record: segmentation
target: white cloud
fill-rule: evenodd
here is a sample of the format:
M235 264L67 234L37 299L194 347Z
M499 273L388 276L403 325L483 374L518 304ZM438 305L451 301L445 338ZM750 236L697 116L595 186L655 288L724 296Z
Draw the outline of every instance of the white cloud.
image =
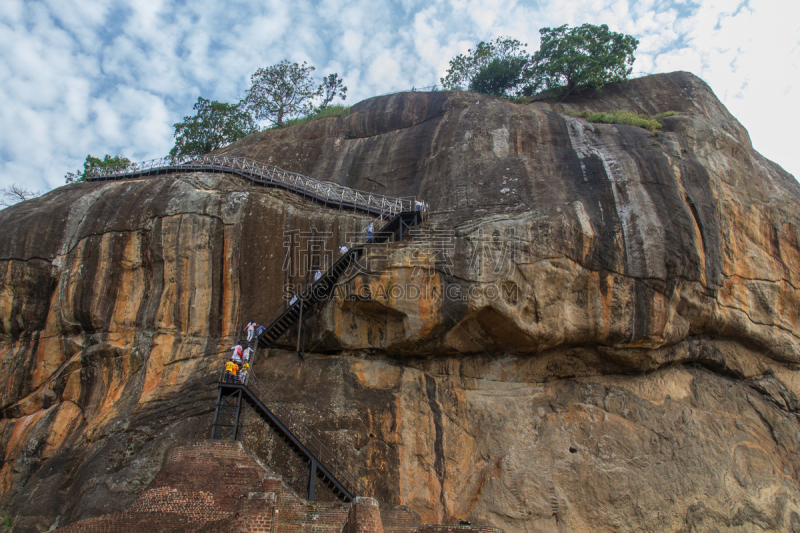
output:
M320 75L338 71L349 88L348 104L381 93L438 83L452 57L481 41L504 35L527 42L531 52L539 45L539 27L601 22L640 39L635 72L691 71L707 81L726 106L750 131L755 147L800 178L800 163L795 163L793 126L800 118L800 32L797 22L800 3L764 2L637 0L551 0L543 2L487 0L396 0L387 3L358 0L300 0L290 3L279 0L199 0L193 3L170 0L4 0L0 5L0 120L5 126L0 133L0 186L22 181L35 188L60 185L65 172L79 168L86 155L122 154L139 159L163 156L172 146L172 124L189 114L198 96L226 101L241 99L254 69L286 59L313 64Z

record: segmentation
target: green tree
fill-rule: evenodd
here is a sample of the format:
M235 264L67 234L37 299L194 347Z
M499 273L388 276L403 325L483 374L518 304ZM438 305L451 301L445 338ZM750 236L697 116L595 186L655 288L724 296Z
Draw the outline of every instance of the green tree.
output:
M203 155L258 131L252 116L245 110L242 104L230 104L222 102L212 101L199 97L197 102L193 107L197 114L191 116L185 116L183 122L174 123L176 143L169 153L172 158L187 155Z
M284 119L303 114L310 114L313 110L313 100L323 94L323 85L317 85L312 78L312 73L316 68L305 63L301 65L284 60L276 65L258 69L251 77L251 86L244 101L255 120L267 120L279 127L284 125Z
M121 156L111 156L107 154L101 159L88 155L84 163L84 169L76 171L75 173L69 172L65 175L65 182L69 183L85 181L87 177L90 177L98 174L100 170L110 167L115 167L119 166L123 169L128 168L131 164L130 160Z
M501 97L519 96L528 92L525 83L525 68L529 61L526 57L506 57L504 58L496 58L479 70L472 79L469 86L470 91Z
M606 83L622 81L631 73L634 60L634 52L640 42L631 36L610 31L607 25L595 26L588 23L571 29L566 24L556 28L540 28L541 40L540 49L533 54L531 67L528 73L529 81L532 90L563 88L563 95L572 94L578 86L590 86L599 91Z
M334 99L338 96L344 101L346 98L347 87L343 85L343 81L336 72L325 77L320 87L320 94L322 97L322 104L317 109L317 113L327 108Z
M491 42L480 42L474 49L469 49L466 54L461 54L450 60L450 67L444 77L440 79L445 90L468 90L474 79L483 69L487 68L494 61L515 58L527 59L527 54L523 47L528 46L517 40L506 37L498 37Z

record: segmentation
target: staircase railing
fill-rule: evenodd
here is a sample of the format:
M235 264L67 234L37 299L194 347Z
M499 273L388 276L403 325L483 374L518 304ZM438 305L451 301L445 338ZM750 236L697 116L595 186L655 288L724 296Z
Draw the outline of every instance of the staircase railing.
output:
M217 155L204 155L202 156L168 157L137 163L131 163L105 167L97 167L87 170L85 177L87 181L99 181L125 179L139 176L172 172L204 171L229 172L245 177L258 184L279 186L300 194L307 195L328 205L343 207L354 207L379 215L387 214L392 215L406 211L420 210L425 212L428 208L426 204L417 201L416 197L392 197L354 189L331 182L318 180L301 174L287 171L249 158Z
M252 372L246 385L270 410L321 463L353 494L370 497L374 497L372 494L330 449L326 447L313 431L309 428L280 401Z
M301 293L296 294L296 298L273 320L262 322L268 325L263 332L256 339L262 348L267 348L280 338L299 319L301 306L308 311L314 305L332 293L333 288L339 277L345 269L341 264L346 261L357 260L364 251L365 245L388 241L396 234L403 235L403 227L412 228L409 224L416 225L420 220L419 211L413 211L398 214L379 230L373 232L372 237L366 238L364 244L357 245L350 249L338 258L325 272L321 274L320 278L312 283Z

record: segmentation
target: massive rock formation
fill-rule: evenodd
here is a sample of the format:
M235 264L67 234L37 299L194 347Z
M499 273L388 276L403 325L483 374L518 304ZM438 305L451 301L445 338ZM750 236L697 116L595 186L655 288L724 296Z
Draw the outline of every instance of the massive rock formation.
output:
M221 150L364 190L393 195L416 195L431 204L431 215L416 240L373 248L360 270L345 276L334 299L310 317L307 360L282 350L260 359L255 372L331 444L383 501L410 506L429 522L467 520L515 531L800 531L798 395L800 251L800 188L791 176L753 150L746 132L703 82L687 73L647 77L562 101L519 104L469 93L406 93L370 99L355 105L350 116L260 133ZM0 212L0 326L3 381L1 500L24 532L127 508L155 475L166 448L208 435L217 372L238 323L263 318L281 303L283 286L307 280L291 245L297 237L333 248L364 226L366 218L322 208L287 193L253 188L235 177L194 173L104 184L75 184ZM591 124L561 113L566 110L674 112L658 137L632 126ZM250 417L244 443L272 465L291 465L290 456Z

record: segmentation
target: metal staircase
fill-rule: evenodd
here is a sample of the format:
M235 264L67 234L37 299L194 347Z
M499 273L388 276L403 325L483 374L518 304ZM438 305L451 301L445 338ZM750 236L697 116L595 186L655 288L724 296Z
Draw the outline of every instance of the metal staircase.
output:
M382 228L345 253L257 337L246 344L253 349L250 361L251 368L259 348L269 348L318 303L329 298L342 274L365 253L367 245L403 239L404 235L420 224L428 206L414 197L396 198L360 191L290 172L246 158L206 155L181 158L168 158L97 169L85 176L86 181L126 180L146 176L185 172L224 172L241 176L256 185L281 188L328 207L358 211L377 217L376 221L389 220ZM252 369L243 382L228 383L220 376L216 406L211 435L212 439L241 439L245 405L249 406L309 467L308 500L313 502L316 480L321 480L341 501L348 502L359 496L374 497L330 450L254 375Z
M267 348L273 344L295 324L299 321L303 313L308 313L318 302L327 300L331 295L336 284L341 276L353 262L358 261L365 251L365 245L386 242L394 238L402 240L404 235L416 227L420 220L421 213L417 211L398 213L393 218L362 245L357 246L349 250L342 256L290 306L264 330L258 338L258 347Z
M220 383L211 439L240 438L245 405L249 405L254 412L273 429L276 433L309 467L307 500L314 501L316 480L320 480L339 499L344 502L350 502L357 496L373 496L345 466L320 440L315 433L303 424L252 372L248 377L246 384Z
M309 467L307 500L314 501L316 479L324 483L336 497L345 502L351 501L357 496L372 496L358 480L330 450L250 371L244 383L226 383L220 378L214 420L212 426L212 439L240 439L243 425L244 406L248 404ZM316 304L329 298L340 277L354 261L358 261L365 251L365 245L386 242L396 237L400 240L420 222L421 213L417 211L399 213L363 244L350 249L335 262L331 267L257 337L250 343L255 350L251 359L251 367L258 349L268 348L301 319L304 311L310 311Z

